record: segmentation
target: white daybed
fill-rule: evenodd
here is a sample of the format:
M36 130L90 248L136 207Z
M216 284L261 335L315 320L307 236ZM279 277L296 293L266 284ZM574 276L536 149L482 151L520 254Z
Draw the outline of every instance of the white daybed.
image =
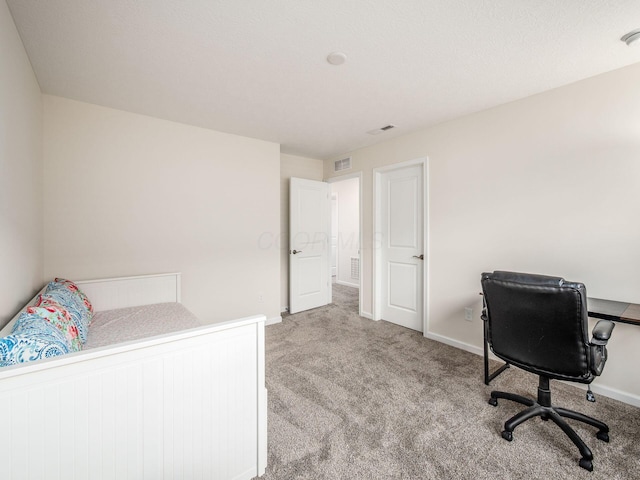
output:
M35 362L0 368L0 410L4 419L0 436L0 478L46 480L129 479L240 480L262 475L266 469L267 450L264 330L265 316L256 316L92 349ZM97 312L120 308L167 302L180 302L180 273L75 282L86 294ZM0 333L6 336L15 318Z

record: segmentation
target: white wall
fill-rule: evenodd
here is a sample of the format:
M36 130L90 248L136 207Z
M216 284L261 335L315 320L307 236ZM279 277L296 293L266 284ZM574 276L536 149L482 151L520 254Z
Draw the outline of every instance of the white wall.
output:
M52 96L44 95L44 189L45 277L62 276L79 279L178 271L182 272L182 302L203 321L213 322L263 312L268 318L279 317L279 249L260 243L265 233L277 232L280 226L278 181L280 168L279 145L143 116Z
M323 180L323 161L309 158L285 154L281 154L280 169L280 234L274 240L280 251L281 285L281 311L285 311L289 306L289 189L290 177L321 181Z
M0 305L0 325L4 325L42 286L43 277L42 192L42 102L40 89L5 1L0 0Z
M640 303L640 83L640 64L599 76L353 152L353 171L363 171L364 230L363 235L363 310L372 311L372 170L376 167L423 157L429 157L428 214L429 230L428 273L428 334L478 351L482 344L479 289L480 272L500 269L544 273L584 282L590 296ZM640 359L640 327L617 324L610 345L610 359L603 375L595 383L629 396L640 406L640 375L636 375ZM464 310L468 305L474 308L474 322L464 321ZM325 177L332 176L332 160L325 161Z
M336 283L354 287L359 287L359 280L351 278L351 257L358 257L359 241L359 178L351 178L340 182L331 183L332 194L336 194L337 200L337 273Z

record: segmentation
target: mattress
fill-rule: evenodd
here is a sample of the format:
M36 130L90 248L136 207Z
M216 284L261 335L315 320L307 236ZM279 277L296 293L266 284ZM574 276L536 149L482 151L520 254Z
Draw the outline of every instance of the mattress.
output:
M95 348L113 344L155 336L202 326L201 322L188 310L182 304L173 302L131 307L104 311L95 313L89 329L88 337L83 349Z

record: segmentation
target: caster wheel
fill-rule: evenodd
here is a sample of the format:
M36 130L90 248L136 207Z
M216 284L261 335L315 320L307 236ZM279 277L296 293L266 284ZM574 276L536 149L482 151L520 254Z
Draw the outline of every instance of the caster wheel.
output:
M497 398L491 397L490 398L488 401L489 404L493 406L497 406L498 405Z
M502 438L503 438L508 441L511 442L513 438L513 433L506 430L501 432Z
M549 416L545 415L541 415L541 420L546 421L550 420L549 419Z
M593 471L593 466L592 461L584 458L581 458L579 462L579 466L589 471Z
M609 441L609 437L608 432L600 431L598 433L597 431L596 437L600 440L608 443Z

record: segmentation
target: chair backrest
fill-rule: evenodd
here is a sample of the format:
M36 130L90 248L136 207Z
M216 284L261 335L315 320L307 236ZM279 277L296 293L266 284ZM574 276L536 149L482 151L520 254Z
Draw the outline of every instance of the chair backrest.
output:
M594 378L591 368L586 289L582 283L566 282L563 278L523 273L497 271L482 274L481 281L485 305L485 318L489 344L496 356L527 371L552 378L588 383Z

